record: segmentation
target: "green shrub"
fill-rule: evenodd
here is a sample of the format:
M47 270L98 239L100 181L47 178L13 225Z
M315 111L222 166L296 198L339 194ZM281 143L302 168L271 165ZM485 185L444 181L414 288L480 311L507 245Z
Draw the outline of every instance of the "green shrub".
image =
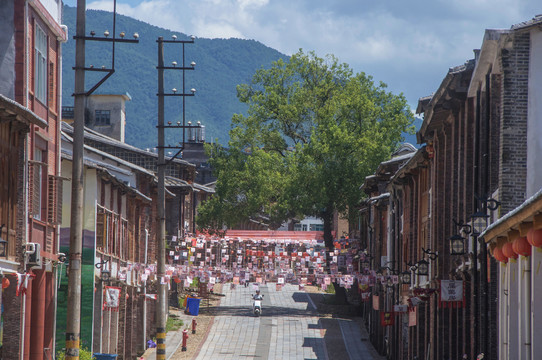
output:
M90 350L84 348L79 350L79 359L82 360L93 360L94 358ZM64 360L65 358L65 349L62 349L62 351L59 351L56 356L56 360Z

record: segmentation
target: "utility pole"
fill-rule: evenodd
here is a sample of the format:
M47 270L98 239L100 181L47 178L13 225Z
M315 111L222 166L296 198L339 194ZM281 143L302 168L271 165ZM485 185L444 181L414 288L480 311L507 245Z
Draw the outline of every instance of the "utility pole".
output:
M158 130L158 154L157 171L158 175L157 214L157 266L158 288L158 303L156 309L156 333L157 343L156 360L166 360L166 338L167 304L168 299L167 288L168 284L164 281L166 272L165 265L166 260L165 237L165 168L168 162L172 160L182 153L185 143L185 129L200 128L199 124L195 126L190 125L185 125L185 104L184 97L189 96L194 96L195 89L191 89L191 93L185 93L185 83L184 70L194 70L195 62L191 62L190 66L185 66L184 49L184 44L194 42L194 38L192 35L191 40L177 40L177 36L173 35L171 40L164 40L162 36L157 39L158 47L158 64L157 68L158 72L158 122L157 126ZM164 119L164 110L165 96L179 96L183 97L183 102L182 125L179 121L175 126L170 121L166 126ZM172 89L173 93L164 93L164 70L180 70L183 72L182 81L182 93L178 93L176 88ZM164 43L171 43L182 44L182 66L177 66L177 62L173 62L171 66L164 66ZM182 141L181 146L165 146L165 135L164 133L166 128L171 128L182 129ZM166 149L178 149L178 152L166 162L164 153Z
M86 0L77 0L76 32L76 43L74 109L72 179L71 208L68 289L66 338L66 360L79 360L80 334L81 288L82 233L83 203L83 160L85 97L85 20Z
M83 197L84 171L83 159L84 153L84 132L86 97L90 95L106 80L115 72L115 42L138 43L139 34L134 33L134 39L124 39L124 35L116 39L116 0L113 0L114 7L113 14L113 35L109 37L110 33L106 30L103 37L96 36L93 30L90 37L86 36L86 0L77 0L76 34L74 37L76 44L74 99L73 147L71 208L69 261L66 338L66 360L79 360L81 317L81 286L83 209L84 201ZM85 68L85 44L86 40L112 42L112 57L111 68L94 68L91 64L90 68ZM89 90L85 91L85 71L97 71L108 73Z
M164 140L164 61L163 38L159 36L158 41L158 161L157 165L158 175L158 193L157 214L158 218L157 235L157 265L158 287L158 304L156 308L156 333L157 343L156 360L166 360L166 332L167 294L167 284L163 284L162 280L165 275L165 165Z

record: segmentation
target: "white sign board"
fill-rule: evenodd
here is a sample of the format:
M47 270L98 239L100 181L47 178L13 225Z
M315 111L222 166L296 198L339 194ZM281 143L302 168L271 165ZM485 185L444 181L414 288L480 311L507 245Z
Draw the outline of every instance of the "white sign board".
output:
M441 301L463 301L463 280L441 280Z

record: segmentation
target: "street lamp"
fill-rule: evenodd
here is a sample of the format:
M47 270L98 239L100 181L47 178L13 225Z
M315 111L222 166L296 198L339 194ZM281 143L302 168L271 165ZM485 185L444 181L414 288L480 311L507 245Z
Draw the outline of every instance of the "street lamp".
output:
M421 276L428 276L429 274L429 262L424 259L422 259L416 264L417 266L417 274Z
M460 235L456 234L449 238L450 242L450 254L453 255L461 255L465 254L465 239Z
M388 276L386 283L386 284L388 288L392 288L394 285L393 280L391 276Z
M411 275L410 271L403 271L405 272L401 273L401 281L403 284L407 284L410 285L411 283Z
M101 272L101 279L102 281L107 283L110 279L111 272L108 270L102 269Z
M479 211L475 212L472 216L471 214L472 226L472 232L473 236L477 236L481 234L487 227L489 215L488 216L485 212Z

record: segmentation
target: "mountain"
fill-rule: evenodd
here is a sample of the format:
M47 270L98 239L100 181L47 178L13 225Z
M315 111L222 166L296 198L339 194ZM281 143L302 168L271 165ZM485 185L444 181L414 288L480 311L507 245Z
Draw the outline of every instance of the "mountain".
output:
M194 123L200 121L206 128L206 141L218 139L221 144L227 143L232 114L246 112L246 105L239 102L236 96L236 85L244 83L248 83L257 69L270 67L272 62L287 56L254 40L196 38L194 44L185 44L185 65L195 60L196 64L195 70L185 71L185 93L189 93L191 88L198 90L194 97L185 97L185 120ZM187 35L157 27L123 15L116 15L116 31L118 35L123 30L128 38L136 31L139 35L139 44L117 43L115 49L115 73L100 86L95 93L129 93L132 99L126 105L126 142L140 148L151 148L157 145L157 72L158 46L156 40L161 36L168 41L174 33L178 36L178 40L189 39ZM63 84L62 99L63 106L73 106L75 49L76 8L64 5L63 22L69 28L69 41L63 45ZM110 43L95 41L86 41L86 66L94 65L97 69L103 65L110 68L112 55ZM112 33L113 13L104 11L87 10L86 29L87 35L93 29L100 37L106 29ZM182 120L182 97L165 97L165 120L174 122ZM165 43L164 48L165 66L171 66L172 60L182 66L182 45ZM182 92L182 71L165 70L165 91L171 93L170 89L175 88ZM88 91L105 73L87 72L85 83ZM171 129L166 131L166 144L175 144L181 141L181 133Z

